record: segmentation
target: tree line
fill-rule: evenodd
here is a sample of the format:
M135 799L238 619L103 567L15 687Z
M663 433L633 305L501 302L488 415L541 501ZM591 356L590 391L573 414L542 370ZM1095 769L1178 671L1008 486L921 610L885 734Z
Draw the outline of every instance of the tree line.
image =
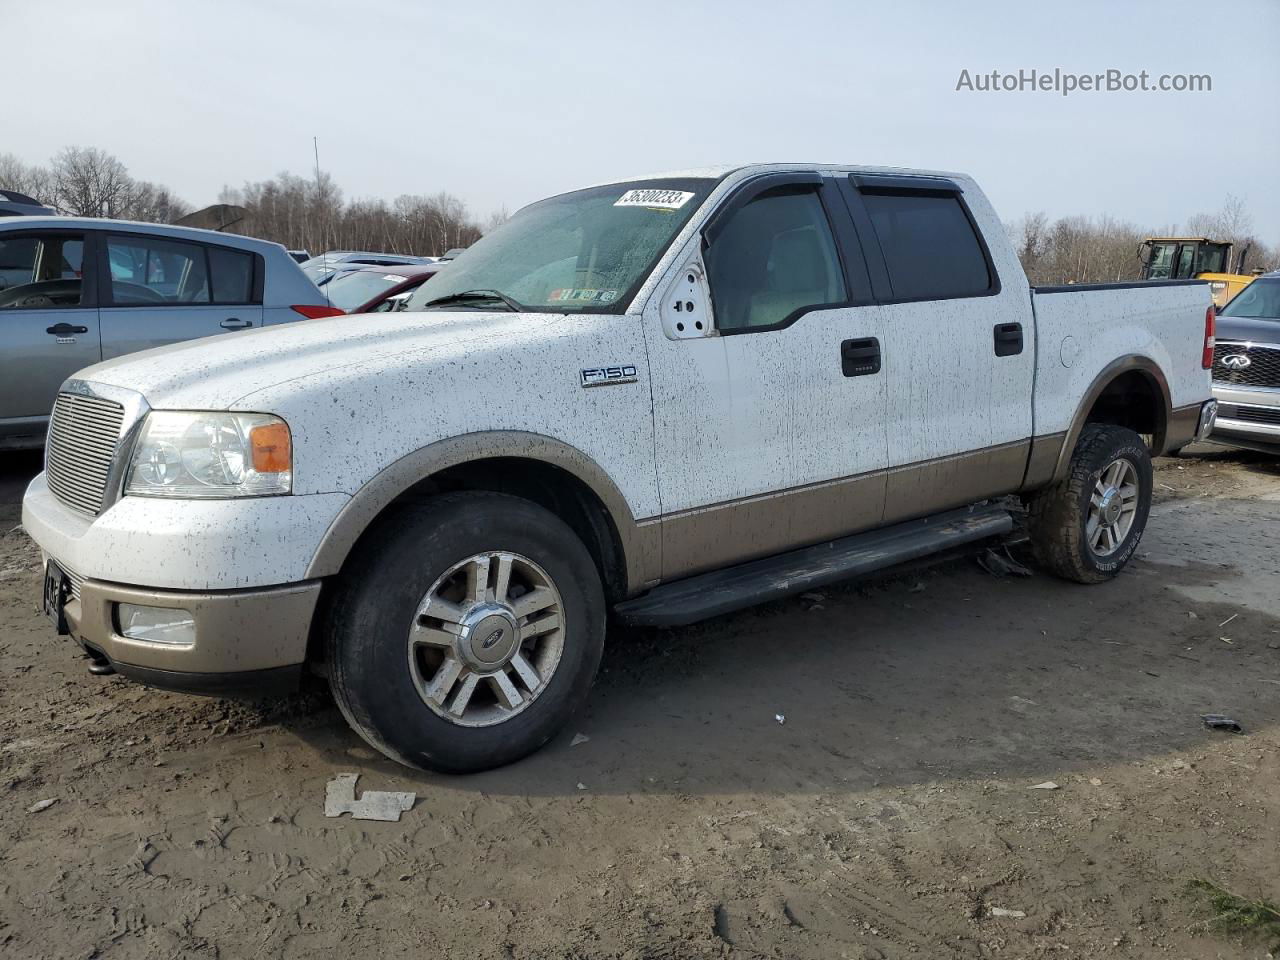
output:
M308 178L284 172L271 179L222 189L217 202L242 207L246 214L228 228L234 232L278 242L290 249L306 249L314 254L333 249L355 249L417 255L438 255L454 247L466 247L507 217L504 212L493 215L483 225L470 214L464 202L443 190L430 195L404 194L389 203L381 199L347 200L327 172ZM101 149L67 146L45 166L27 164L10 154L0 154L0 188L21 192L66 215L113 218L170 224L194 212L192 205L176 197L169 188L132 178L121 161Z
M465 247L507 218L503 210L482 223L473 218L463 201L446 192L402 195L390 202L380 199L347 199L328 173L306 178L285 172L270 179L222 189L218 202L244 208L246 216L229 229L314 253L332 249L364 249L414 255L439 255L452 248ZM1251 217L1239 198L1229 196L1220 211L1193 215L1180 227L1143 228L1109 217L1070 216L1052 220L1043 212L1030 213L1005 226L1032 284L1097 283L1138 279L1140 275L1139 245L1146 236L1192 235L1235 242L1234 257L1250 246L1247 268L1280 269L1280 246L1270 247L1257 237ZM0 154L0 188L16 190L66 214L172 223L194 209L165 186L132 178L121 160L95 147L64 147L47 166L25 164L12 154Z
M1251 217L1239 197L1229 196L1218 212L1195 214L1180 226L1146 229L1106 216L1096 218L1073 216L1052 220L1043 212L1030 213L1005 226L1032 285L1117 282L1141 279L1142 263L1139 254L1143 239L1156 236L1201 236L1234 243L1231 267L1248 246L1246 273L1258 267L1265 271L1280 269L1280 246L1268 246L1256 234Z

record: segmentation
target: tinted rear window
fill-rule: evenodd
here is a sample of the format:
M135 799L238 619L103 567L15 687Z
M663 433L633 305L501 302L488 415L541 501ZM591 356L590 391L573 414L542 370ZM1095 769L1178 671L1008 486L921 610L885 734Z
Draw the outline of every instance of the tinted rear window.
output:
M250 303L252 299L253 255L249 253L210 245L208 251L214 303L241 304Z
M895 300L940 299L980 295L992 291L993 282L980 241L958 197L954 195L905 191L901 192L864 192L863 197L885 259Z

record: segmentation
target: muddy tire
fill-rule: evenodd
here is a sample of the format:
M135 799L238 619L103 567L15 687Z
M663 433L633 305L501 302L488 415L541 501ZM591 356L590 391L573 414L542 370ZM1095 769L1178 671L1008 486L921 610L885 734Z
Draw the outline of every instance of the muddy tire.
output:
M1099 583L1115 577L1131 559L1140 541L1147 521L1152 498L1153 476L1148 447L1136 433L1123 427L1092 423L1083 429L1071 458L1067 478L1028 499L1028 524L1035 555L1040 564L1061 578L1088 584Z
M586 699L603 651L605 607L599 574L586 547L562 520L534 503L502 494L475 492L443 495L423 505L410 506L380 518L347 560L324 626L330 688L348 722L370 745L403 764L446 772L472 772L511 763L538 749L557 733Z

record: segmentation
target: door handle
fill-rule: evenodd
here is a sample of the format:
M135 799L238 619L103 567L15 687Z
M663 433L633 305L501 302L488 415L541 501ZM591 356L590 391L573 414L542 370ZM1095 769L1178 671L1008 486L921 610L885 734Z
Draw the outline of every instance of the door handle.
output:
M841 344L841 363L843 375L849 377L879 374L881 368L881 353L880 344L877 337L845 340Z
M65 322L61 322L46 328L46 332L51 335L62 337L78 334L83 334L88 332L88 326L75 325Z
M228 318L219 323L222 328L230 330L244 329L253 326L252 321L248 320L242 320L238 318Z
M996 356L1008 356L1021 354L1023 350L1023 333L1021 323L1000 323L994 326L994 351Z

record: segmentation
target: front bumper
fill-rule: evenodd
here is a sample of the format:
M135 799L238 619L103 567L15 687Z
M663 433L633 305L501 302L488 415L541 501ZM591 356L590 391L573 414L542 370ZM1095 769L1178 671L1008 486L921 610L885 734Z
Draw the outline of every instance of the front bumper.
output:
M1220 401L1219 413L1210 438L1216 442L1246 447L1270 453L1280 453L1280 389L1219 387L1215 385L1213 393Z
M321 586L319 580L264 589L215 592L197 592L147 589L85 579L63 609L70 635L97 656L107 659L123 675L154 686L191 692L227 695L278 692L296 688L305 658L311 625ZM123 636L118 621L118 605L124 603L150 607L174 608L188 612L194 622L193 641L188 644L161 643Z
M52 495L43 472L32 480L23 498L22 524L27 533L49 556L87 579L185 591L218 591L254 588L305 581L311 561L328 528L351 497L344 493L201 500L186 500L125 496L94 519L69 508Z

